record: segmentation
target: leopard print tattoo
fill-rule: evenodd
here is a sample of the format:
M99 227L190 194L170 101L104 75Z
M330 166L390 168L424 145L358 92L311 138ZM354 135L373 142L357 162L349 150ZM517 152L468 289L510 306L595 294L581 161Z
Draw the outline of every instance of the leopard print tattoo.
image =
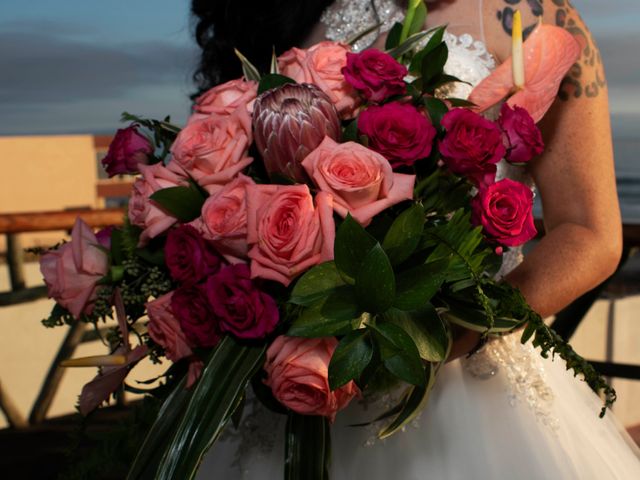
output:
M545 1L548 8L555 8L555 24L564 28L575 36L582 46L582 54L578 61L571 69L561 84L558 96L563 100L582 97L593 98L599 95L606 85L602 60L592 35L581 20L579 15L573 6L570 0L504 0L506 6L501 10L497 12L497 18L501 22L504 32L511 36L515 9L527 7L536 18L544 15ZM525 40L536 26L537 21L523 28L523 35Z

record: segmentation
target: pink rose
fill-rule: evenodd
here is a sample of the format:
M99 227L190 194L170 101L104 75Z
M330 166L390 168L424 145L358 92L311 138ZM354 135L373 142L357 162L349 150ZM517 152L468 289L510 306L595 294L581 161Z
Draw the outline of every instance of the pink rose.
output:
M445 163L453 173L466 176L472 180L478 185L485 185L493 183L497 169L496 165L504 156L506 152L500 129L495 123L485 119L480 115L470 110L462 108L455 108L444 115L441 124L446 130L446 135L440 142L440 153Z
M148 164L149 157L153 152L153 147L147 138L139 133L137 129L137 125L134 124L124 129L118 129L109 147L107 155L102 159L101 163L110 177L121 174L133 174L139 172L138 164Z
M251 115L253 103L257 95L257 90L258 84L254 81L247 81L241 78L232 80L228 82L215 86L197 98L193 109L195 113L206 115L214 114L219 115L230 115L235 112L238 108L244 108Z
M280 73L293 79L299 83L311 83L316 85L331 99L342 118L353 118L357 105L357 97L352 86L346 82L342 71L347 62L346 55L350 51L350 47L344 44L328 41L323 41L306 50L293 48L280 56L278 62Z
M511 247L522 245L536 236L537 232L534 224L532 212L533 200L533 194L530 188L519 182L508 179L504 179L481 189L471 202L472 210L472 222L483 227L484 234L490 239L502 245Z
M337 412L346 407L355 396L359 394L359 390L353 381L333 391L330 390L328 380L328 365L338 343L334 337L318 338L305 338L278 336L267 350L265 368L267 375L265 382L271 389L275 398L285 406L299 414L324 416L334 421Z
M109 266L108 257L92 231L81 219L77 218L71 234L71 241L43 255L40 260L40 269L48 290L48 296L65 308L78 320L83 313L88 315L92 312L97 293L97 284L107 273Z
M227 115L212 115L207 118L191 120L178 135L171 149L173 160L178 164L199 184L209 190L215 185L226 184L254 160L247 156L249 147L252 141L251 132L251 120L246 109L237 109L234 113Z
M221 331L230 333L239 338L246 339L262 339L273 332L279 322L279 312L276 302L272 297L258 289L250 277L250 268L244 264L238 264L225 267L218 273L209 277L206 283L205 287L212 310L218 319Z
M362 93L365 98L372 102L380 102L394 95L405 95L406 89L404 78L408 72L406 67L400 63L390 55L374 48L369 48L357 54L347 53L347 64L342 71L347 82Z
M281 185L256 185L247 187L247 220L248 242L252 247L248 254L251 259L251 277L259 277L276 281L288 286L292 279L312 266L333 259L333 247L335 235L331 195L321 192L317 195L315 208L309 189L306 185L285 186Z
M501 113L498 123L504 134L505 145L507 149L506 158L509 162L516 163L525 163L529 161L534 157L541 154L544 150L544 145L541 133L531 116L526 109L516 106L512 109L506 102L501 109Z
M391 162L392 167L411 166L418 160L428 157L431 153L433 141L437 132L426 116L412 105L398 102L393 102L378 106L372 106L363 111L358 118L358 128L361 133L367 136L370 148L381 154Z
M366 226L374 216L389 207L402 201L412 199L415 175L409 175L394 173L388 161L381 155L355 142L339 144L329 137L325 137L319 147L306 157L302 164L309 175L322 192L327 192L333 196L333 209L344 218L349 213L362 225Z
M177 222L177 218L172 215L150 198L156 191L171 187L188 185L186 178L178 173L179 169L165 167L161 164L154 164L149 166L141 165L140 169L142 174L134 183L128 207L128 215L131 223L144 229L140 237L140 246L146 245L152 239L164 232Z
M205 202L202 209L201 217L193 223L206 240L210 240L219 252L229 263L238 263L246 259L248 251L247 230L246 187L256 184L248 177L240 173L236 178L226 185L215 190Z
M174 292L171 292L145 304L149 318L148 329L150 337L153 341L164 348L167 358L173 362L176 362L193 354L186 337L182 329L171 308L171 303Z

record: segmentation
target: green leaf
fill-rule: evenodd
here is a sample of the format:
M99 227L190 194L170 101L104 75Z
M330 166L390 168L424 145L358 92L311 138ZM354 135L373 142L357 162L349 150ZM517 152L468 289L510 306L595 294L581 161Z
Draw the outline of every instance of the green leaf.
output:
M415 267L398 274L396 280L396 295L393 306L401 310L407 311L420 309L425 306L438 291L444 280L449 261L445 260L439 260Z
M477 105L476 104L468 100L459 98L451 97L446 98L446 100L454 107L474 107Z
M385 44L385 50L390 50L398 46L400 42L400 38L402 30L402 23L396 22L390 30L387 37Z
M378 343L385 368L391 373L400 379L408 383L415 385L424 385L425 381L425 374L419 352L416 345L411 337L399 326L389 322L380 322L375 325L368 324L368 328L376 332L376 339Z
M356 301L355 294L352 287L344 286L338 288L303 311L301 315L294 321L287 334L291 336L296 336L313 338L327 336L343 335L353 330L353 325L359 323L360 311Z
M356 276L364 260L370 251L377 243L374 237L372 236L348 214L337 230L334 246L334 258L336 266L343 277L349 283L353 283Z
M110 247L111 263L113 265L121 265L125 257L123 230L119 228L114 228L111 233L111 249Z
M416 345L422 359L431 362L438 362L446 360L446 358L451 338L449 331L446 326L440 318L434 307L429 304L421 309L409 312L392 309L383 314L383 319L401 327L412 339Z
M382 246L387 253L390 261L392 265L397 265L401 263L411 255L418 245L423 231L425 219L425 214L424 209L421 204L415 203L397 217L389 229L383 241Z
M373 350L367 329L360 329L351 332L342 339L336 348L331 359L328 369L328 376L330 389L334 390L346 384L350 381L360 376L372 359Z
M305 415L290 412L286 423L284 475L284 480L329 480L331 440L329 420L325 417Z
M277 61L277 57L275 49L275 47L272 47L272 54L270 66L270 74L280 74L279 69Z
M429 395L435 383L436 371L431 363L427 371L428 378L424 386L416 386L410 389L408 394L403 402L401 410L397 417L387 426L378 433L380 439L387 438L403 428L406 425L412 421L424 407L428 401Z
M425 5L421 0L417 5L413 13L411 20L411 22L408 27L408 33L405 38L409 36L422 31L426 21L427 15L427 10Z
M158 468L157 480L192 479L205 453L217 439L225 427L238 403L238 399L244 392L251 377L263 363L266 346L256 347L241 345L228 335L218 345L210 360L204 369L190 400L183 417L169 445L165 450Z
M168 448L168 444L172 437L192 396L193 390L185 388L186 380L186 375L182 381L178 382L171 393L165 400L159 412L155 421L148 432L134 459L127 476L127 480L155 479L156 471L163 452Z
M346 285L337 269L334 261L330 261L316 266L305 273L296 283L291 294L289 302L297 305L308 306L320 299L326 297L339 286Z
M260 82L261 76L258 70L241 52L236 49L234 49L235 54L241 62L242 66L243 75L246 80L250 80Z
M352 142L358 142L359 139L358 134L358 122L357 118L348 123L343 130L342 139L343 143L351 141Z
M150 199L156 203L162 208L175 217L180 221L184 223L189 222L199 217L201 212L202 207L206 199L196 187L192 186L187 187L183 186L179 186L162 189L157 191L150 196Z
M386 254L378 242L365 257L361 265L355 278L355 289L359 304L366 311L370 313L381 313L388 309L393 303L396 289L395 278L392 266Z
M423 92L427 91L426 86L436 77L442 75L444 67L448 59L448 48L445 42L441 42L423 57L421 70L423 86Z
M420 74L422 70L422 62L425 56L436 48L443 40L444 33L446 29L446 26L441 26L437 28L437 29L429 40L426 46L415 55L414 56L411 62L409 70L412 73L416 74Z
M449 110L446 104L441 100L437 98L433 97L424 97L423 103L427 109L428 114L431 121L438 131L442 131L441 122L443 117Z
M271 73L261 77L258 86L257 94L259 95L269 90L288 84L296 84L295 80L294 80L289 77L276 73Z
M430 82L422 87L425 92L431 93L440 87L449 83L457 82L458 83L464 83L470 85L468 82L462 80L457 77L443 73L432 78Z
M425 31L416 33L408 37L405 41L401 43L397 46L387 50L388 54L395 58L398 58L402 55L412 50L416 45L435 31L440 27L436 27Z

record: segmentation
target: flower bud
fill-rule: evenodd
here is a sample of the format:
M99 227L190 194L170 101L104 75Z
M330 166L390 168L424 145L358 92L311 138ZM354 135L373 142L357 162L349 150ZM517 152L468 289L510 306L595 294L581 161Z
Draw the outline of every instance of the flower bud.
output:
M307 177L301 165L302 160L321 143L326 136L338 141L340 133L340 125L336 109L326 94L314 85L308 84L287 84L268 91L259 96L254 107L253 124L256 145L264 161L267 172L271 175L275 173L289 177L299 182L307 182Z

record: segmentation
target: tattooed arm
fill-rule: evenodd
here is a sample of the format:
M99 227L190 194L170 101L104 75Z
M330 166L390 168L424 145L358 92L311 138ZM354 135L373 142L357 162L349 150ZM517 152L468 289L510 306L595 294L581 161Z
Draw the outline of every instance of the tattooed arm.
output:
M522 12L524 25L534 26L540 16L545 23L559 25L573 33L582 45L582 55L565 80L558 98L541 124L546 145L546 153L533 161L528 168L536 182L543 206L546 235L515 271L508 277L508 281L519 287L534 309L543 315L554 314L579 296L603 281L615 270L621 251L621 236L620 217L616 191L606 83L598 49L580 16L568 0L488 0L494 11L485 13L485 30L493 33L487 42L503 61L510 55L510 12L517 7Z

